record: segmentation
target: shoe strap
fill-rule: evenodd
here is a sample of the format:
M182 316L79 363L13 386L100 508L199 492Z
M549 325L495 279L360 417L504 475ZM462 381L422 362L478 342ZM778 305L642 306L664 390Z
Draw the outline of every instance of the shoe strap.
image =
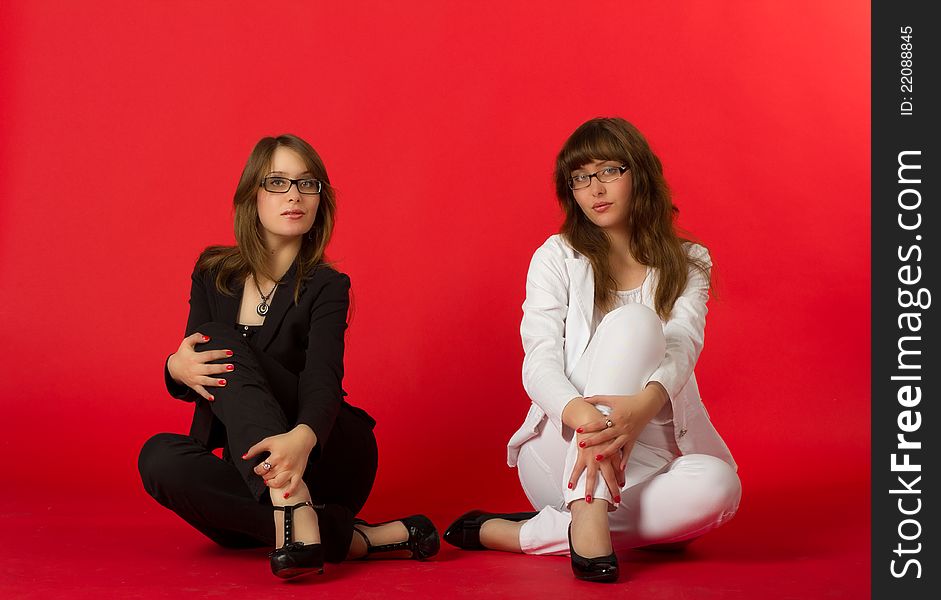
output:
M296 508L307 506L314 508L312 501L306 501L300 503L288 506L273 506L274 510L284 512L284 546L286 546L292 542L293 542L293 513Z
M411 542L412 540L410 539L402 542L386 544L378 546L372 546L368 549L368 553L391 551L400 550L409 550L414 553Z
M361 529L357 528L354 523L353 531L361 536L366 546L366 555L370 555L373 551L373 547L368 537ZM366 525L366 521L359 521L359 523Z
M408 537L405 541L380 545L376 546L372 545L367 535L361 530L355 526L357 523L371 527L375 527L386 524L395 522L395 520L377 524L371 524L357 519L353 529L357 533L362 537L366 545L366 555L370 555L374 553L401 550L408 550L414 553L413 542L411 533L406 525Z

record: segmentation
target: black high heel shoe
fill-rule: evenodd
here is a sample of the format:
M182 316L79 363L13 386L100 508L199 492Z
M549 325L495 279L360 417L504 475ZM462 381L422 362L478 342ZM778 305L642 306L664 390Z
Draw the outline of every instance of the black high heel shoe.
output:
M323 546L319 543L311 544L292 541L293 530L293 513L296 508L308 506L314 509L312 502L308 501L289 506L273 506L274 510L284 512L284 545L276 549L269 554L271 568L274 575L286 579L314 572L323 574L324 556Z
M410 559L419 560L425 560L437 554L440 548L440 542L438 532L432 521L423 515L414 515L409 517L376 524L371 524L359 519L355 519L353 530L361 536L367 548L366 557L375 553L405 550L411 551ZM406 541L375 546L371 543L366 533L356 527L357 524L372 527L388 524L401 520L408 533L408 537Z
M459 548L467 550L486 550L487 548L481 544L479 537L480 529L484 522L496 518L517 522L527 520L536 516L538 512L498 513L490 513L478 510L474 510L461 515L449 526L444 535L444 540L448 543Z
M608 583L614 582L618 579L619 573L618 563L616 554L612 553L604 557L586 558L582 557L576 553L572 545L571 530L571 523L568 530L568 538L570 553L572 570L576 578L587 581Z

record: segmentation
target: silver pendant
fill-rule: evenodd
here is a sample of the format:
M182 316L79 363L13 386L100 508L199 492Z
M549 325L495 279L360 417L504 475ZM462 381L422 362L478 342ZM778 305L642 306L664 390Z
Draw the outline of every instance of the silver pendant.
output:
M257 315L264 317L267 313L269 309L268 302L263 301L257 305L256 309Z

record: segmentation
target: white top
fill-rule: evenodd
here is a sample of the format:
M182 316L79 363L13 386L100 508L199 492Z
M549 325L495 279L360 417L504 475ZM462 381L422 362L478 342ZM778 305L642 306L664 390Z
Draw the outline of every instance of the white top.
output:
M643 284L649 276L650 269L648 266L644 282L639 286L630 290L617 290L615 302L611 309L613 310L622 306L634 303L643 303L642 292L643 288ZM606 313L602 313L596 306L593 315L592 330L592 334L594 333Z

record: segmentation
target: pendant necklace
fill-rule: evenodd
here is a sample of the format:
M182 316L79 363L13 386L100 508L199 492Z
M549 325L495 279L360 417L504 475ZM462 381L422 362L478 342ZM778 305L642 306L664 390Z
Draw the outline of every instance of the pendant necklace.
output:
M255 277L252 276L256 288L261 298L261 302L257 305L256 309L257 315L265 317L269 310L269 300L276 289L278 285L277 281L267 295L262 292Z

